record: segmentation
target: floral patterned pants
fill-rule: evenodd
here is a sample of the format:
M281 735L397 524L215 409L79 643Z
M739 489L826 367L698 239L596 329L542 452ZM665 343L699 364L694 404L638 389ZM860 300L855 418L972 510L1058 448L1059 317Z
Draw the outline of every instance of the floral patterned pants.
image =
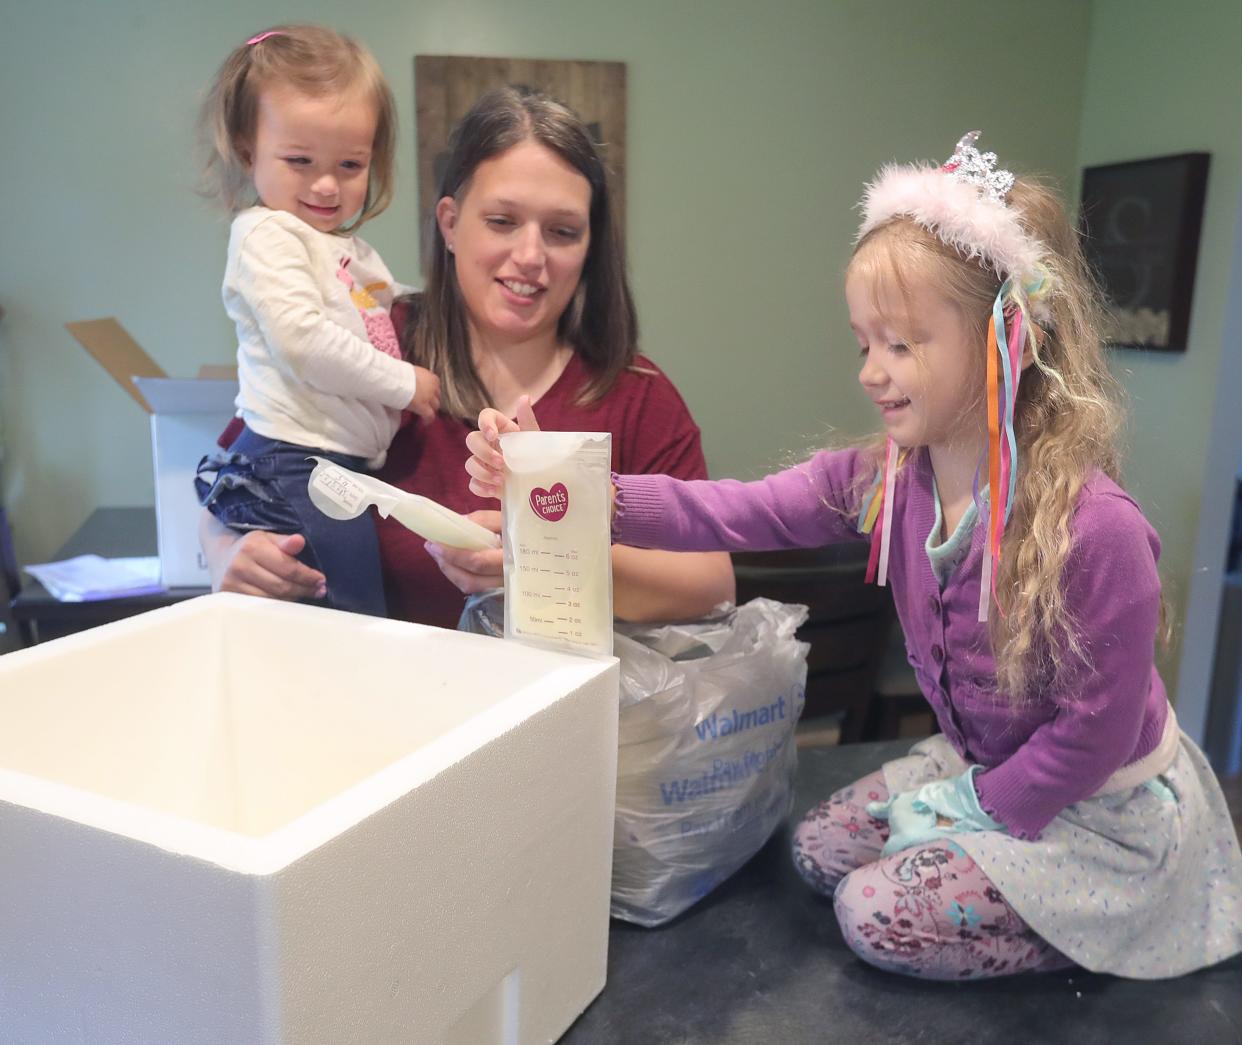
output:
M879 854L888 835L888 824L866 814L866 804L888 798L882 772L878 771L837 792L809 812L794 831L793 858L802 877L816 890L832 897L844 939L859 958L879 968L926 979L951 980L983 978L1072 967L1072 963L1028 927L972 859L953 840L941 840L881 858Z

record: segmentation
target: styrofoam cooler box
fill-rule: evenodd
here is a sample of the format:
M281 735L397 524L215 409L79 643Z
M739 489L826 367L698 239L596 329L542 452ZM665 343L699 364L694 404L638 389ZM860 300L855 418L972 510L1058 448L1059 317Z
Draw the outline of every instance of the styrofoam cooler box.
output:
M436 1042L448 1045L508 1045L554 1041L602 988L605 977L617 732L617 662L571 657L484 637L220 593L0 657L0 1040L9 1044L330 1045Z

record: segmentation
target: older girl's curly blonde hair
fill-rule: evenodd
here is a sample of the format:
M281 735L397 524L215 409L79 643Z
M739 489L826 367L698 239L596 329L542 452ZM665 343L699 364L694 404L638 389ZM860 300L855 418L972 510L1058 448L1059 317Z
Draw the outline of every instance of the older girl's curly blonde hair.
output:
M1064 600L1064 573L1071 550L1071 520L1082 485L1097 470L1115 480L1119 478L1119 440L1123 419L1119 387L1108 369L1102 348L1100 295L1064 209L1054 193L1029 179L1017 179L1007 201L1030 236L1046 248L1046 278L1038 295L1048 318L1031 346L1034 359L1019 383L1014 424L1020 469L1012 514L1004 532L996 590L1001 612L989 615L989 626L1000 688L1016 699L1086 663L1087 657ZM979 400L966 408L982 416L987 323L1002 282L993 270L963 255L908 217L895 217L872 229L856 246L849 268L862 273L877 293L889 286L908 301L912 284L930 285L957 305L973 329L978 350Z
M351 232L384 210L391 200L395 173L396 109L393 95L374 57L355 41L331 29L312 25L280 25L261 33L235 49L221 65L203 103L199 119L201 147L205 155L202 194L219 199L232 214L256 202L251 181L249 157L255 140L259 98L263 88L283 84L311 98L358 93L373 103L377 116L366 199L357 220L340 231Z

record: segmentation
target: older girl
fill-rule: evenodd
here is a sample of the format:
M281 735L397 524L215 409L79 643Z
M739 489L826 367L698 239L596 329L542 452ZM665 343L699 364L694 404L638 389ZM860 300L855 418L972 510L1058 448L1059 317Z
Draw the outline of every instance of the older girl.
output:
M962 979L1059 968L1070 964L1136 978L1174 977L1242 952L1242 855L1219 787L1200 751L1179 730L1152 658L1162 616L1157 535L1118 483L1117 423L1090 280L1066 214L1051 193L995 167L996 156L976 150L972 133L944 165L887 167L867 190L861 234L848 269L845 292L861 358L859 380L885 427L882 447L821 452L804 464L756 482L685 482L660 476L618 476L615 491L615 539L639 546L688 550L811 547L871 532L874 574L891 585L916 675L943 731L817 806L794 831L794 861L811 887L832 896L844 938L859 957L882 968L922 978ZM475 455L467 465L478 493L494 492L503 461L492 440L513 423L489 411L468 441Z

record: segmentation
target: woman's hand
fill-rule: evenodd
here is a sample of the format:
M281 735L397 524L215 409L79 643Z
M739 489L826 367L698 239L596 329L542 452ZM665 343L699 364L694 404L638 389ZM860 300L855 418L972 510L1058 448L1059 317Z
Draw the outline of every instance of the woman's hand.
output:
M508 432L523 431L538 431L539 427L530 404L530 396L521 396L518 402L516 422L494 408L486 408L479 415L478 430L468 434L466 444L472 455L465 463L465 469L471 477L469 488L476 496L500 499L503 491L504 477L504 459L499 447L499 436Z
M306 544L301 534L281 535L263 531L253 531L243 534L230 530L204 510L200 523L200 539L212 579L212 589L286 600L325 597L326 579L322 573L307 566L296 558Z
M501 549L470 550L452 547L434 542L427 542L425 548L447 578L466 595L503 587L503 553ZM495 510L476 510L465 517L496 533L501 530L501 513Z

